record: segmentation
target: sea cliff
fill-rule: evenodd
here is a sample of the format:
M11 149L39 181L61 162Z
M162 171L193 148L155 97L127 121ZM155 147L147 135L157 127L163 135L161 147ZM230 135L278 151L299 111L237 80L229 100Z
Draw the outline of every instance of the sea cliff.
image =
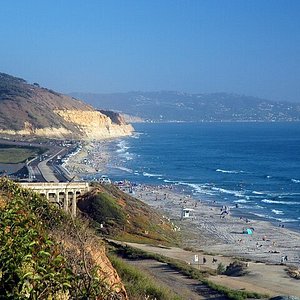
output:
M107 111L101 112L96 110L82 101L39 86L38 84L30 84L23 80L0 72L0 135L8 137L12 136L16 139L21 138L35 138L72 139L84 140L112 138L131 134L133 130L132 126L127 124L118 113Z

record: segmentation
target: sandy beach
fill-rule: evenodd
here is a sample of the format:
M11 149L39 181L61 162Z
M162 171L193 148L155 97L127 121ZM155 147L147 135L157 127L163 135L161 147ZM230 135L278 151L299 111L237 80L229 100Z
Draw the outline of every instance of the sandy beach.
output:
M299 266L300 260L300 232L296 232L284 227L278 227L266 221L252 219L244 217L240 209L233 207L227 207L228 214L222 214L225 206L219 204L202 201L174 191L174 187L170 186L151 186L139 185L134 188L134 196L142 200L154 208L164 213L175 223L180 227L185 237L183 241L185 247L196 249L200 249L206 252L232 256L242 257L257 261L279 264L283 256L288 258L284 262L285 264ZM183 208L191 209L189 218L181 219L181 213ZM242 232L249 228L253 231L251 235Z
M73 156L69 157L68 161L66 162L64 166L72 175L77 177L78 179L86 175L90 175L95 174L99 172L104 172L108 161L111 154L106 150L107 141L96 141L83 144L80 152Z
M285 270L287 266L294 266L300 269L300 232L294 231L287 227L282 227L264 220L254 219L244 209L233 207L225 207L226 203L219 203L196 199L180 191L176 185L163 185L159 186L142 184L126 187L122 187L124 191L143 201L158 211L175 224L182 236L183 248L190 250L175 249L161 253L162 249L158 249L159 253L183 260L193 264L193 255L198 252L201 262L204 256L207 260L206 267L217 268L219 261L227 265L235 259L235 257L250 260L249 265L250 274L245 277L228 279L225 275L212 278L215 282L235 288L243 288L255 291L259 286L259 291L271 295L277 295L282 294L300 296L299 280L293 279L288 276ZM93 146L85 147L78 155L73 157L68 163L68 169L73 172L82 171L80 175L89 173L89 170L104 170L110 154L105 151L105 145L97 144L97 151ZM190 217L186 218L181 217L183 208L190 209ZM242 232L251 228L252 234L246 234ZM218 263L213 264L211 259L217 257ZM227 213L223 213L226 208ZM96 152L102 150L102 153Z

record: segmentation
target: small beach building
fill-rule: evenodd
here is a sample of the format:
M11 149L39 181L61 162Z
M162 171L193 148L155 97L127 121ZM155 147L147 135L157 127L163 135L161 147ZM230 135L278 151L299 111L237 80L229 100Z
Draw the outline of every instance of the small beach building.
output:
M181 217L181 219L188 218L192 217L191 216L191 212L195 210L194 209L188 208L182 208Z

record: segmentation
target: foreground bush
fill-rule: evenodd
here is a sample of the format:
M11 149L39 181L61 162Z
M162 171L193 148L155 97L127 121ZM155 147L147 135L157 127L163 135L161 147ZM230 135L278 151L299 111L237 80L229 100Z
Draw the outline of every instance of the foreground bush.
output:
M74 237L78 236L78 229L75 222L61 211L50 205L47 200L32 192L23 188L4 178L0 178L0 299L116 299L105 283L99 278L97 266L93 262L84 248L76 247L77 252L72 248L68 249L60 242L53 237L57 234L61 237L63 231L69 238L70 243L83 244L82 239L86 237L81 234L76 241Z

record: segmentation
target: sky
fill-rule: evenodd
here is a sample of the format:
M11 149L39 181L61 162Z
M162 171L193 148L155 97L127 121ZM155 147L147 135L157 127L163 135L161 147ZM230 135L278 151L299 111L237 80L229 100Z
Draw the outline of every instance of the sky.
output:
M26 0L0 0L0 72L7 73L64 93L75 92L115 92L172 90L193 93L228 92L260 97L272 100L300 102L300 0L282 0L147 0Z

